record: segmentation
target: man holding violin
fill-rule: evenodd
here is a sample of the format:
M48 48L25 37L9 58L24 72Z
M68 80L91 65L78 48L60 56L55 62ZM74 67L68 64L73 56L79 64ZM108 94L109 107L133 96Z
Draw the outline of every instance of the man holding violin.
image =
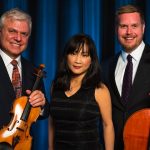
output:
M30 105L34 108L39 106L42 108L42 112L39 117L43 118L48 117L49 113L49 105L44 93L44 87L43 82L40 82L40 86L39 84L40 89L37 89L32 92L31 92L35 82L36 76L34 75L35 69L33 65L22 56L21 57L22 52L26 49L31 32L32 24L31 17L26 13L21 10L17 9L11 9L3 14L0 19L0 128L7 125L11 121L11 117L10 113L14 100L19 97L24 95L29 96L29 101ZM20 82L16 83L15 78L19 78ZM16 75L14 77L13 75L13 71L14 71ZM17 87L12 86L17 83Z

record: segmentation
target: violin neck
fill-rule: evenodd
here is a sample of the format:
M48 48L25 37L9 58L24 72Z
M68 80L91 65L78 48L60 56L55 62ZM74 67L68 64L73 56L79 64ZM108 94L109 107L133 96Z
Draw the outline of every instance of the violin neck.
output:
M38 77L37 77L33 87L32 90L33 91L37 90L40 82L40 79L42 78Z
M30 114L31 106L29 102L29 101L28 99L24 110L21 117L21 120L26 121L27 121L29 114Z
M28 99L24 110L21 117L21 120L26 121L27 121L29 114L30 114L31 106L29 102L29 101ZM35 91L37 88L38 90L38 88L40 81L41 78L39 77L37 77L33 87L32 91Z

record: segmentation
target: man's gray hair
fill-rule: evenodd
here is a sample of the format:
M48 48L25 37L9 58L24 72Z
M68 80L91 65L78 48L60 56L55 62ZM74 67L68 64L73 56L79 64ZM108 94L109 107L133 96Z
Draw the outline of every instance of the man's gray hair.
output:
M11 9L7 11L3 14L2 15L0 18L0 29L3 28L5 22L6 21L4 20L9 18L13 20L27 21L29 25L30 31L30 35L31 33L32 27L32 23L31 16L25 12L17 8L12 8L14 9Z

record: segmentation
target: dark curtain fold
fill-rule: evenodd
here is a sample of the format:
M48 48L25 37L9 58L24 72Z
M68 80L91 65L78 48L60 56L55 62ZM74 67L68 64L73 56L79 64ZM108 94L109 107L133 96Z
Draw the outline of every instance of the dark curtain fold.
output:
M56 68L60 58L64 45L70 36L77 33L85 33L91 35L96 44L99 60L106 58L113 55L119 51L121 47L120 46L115 35L115 10L122 5L127 4L136 4L142 8L144 12L145 16L146 24L145 41L150 43L150 5L150 0L87 0L0 0L0 14L7 10L11 8L17 7L29 13L32 17L33 23L33 27L32 34L30 38L28 49L22 54L36 65L38 65L42 63L46 66L45 70L47 73L44 79L46 91L47 96L50 102L50 85L54 77ZM34 139L33 148L35 150L48 150L48 122L46 118L46 120L38 121L32 126L33 130Z

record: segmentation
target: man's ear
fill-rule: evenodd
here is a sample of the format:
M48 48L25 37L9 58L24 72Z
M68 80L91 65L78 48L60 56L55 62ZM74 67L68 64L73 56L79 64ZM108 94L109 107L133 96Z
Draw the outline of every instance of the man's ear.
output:
M143 24L143 35L145 31L145 24Z

